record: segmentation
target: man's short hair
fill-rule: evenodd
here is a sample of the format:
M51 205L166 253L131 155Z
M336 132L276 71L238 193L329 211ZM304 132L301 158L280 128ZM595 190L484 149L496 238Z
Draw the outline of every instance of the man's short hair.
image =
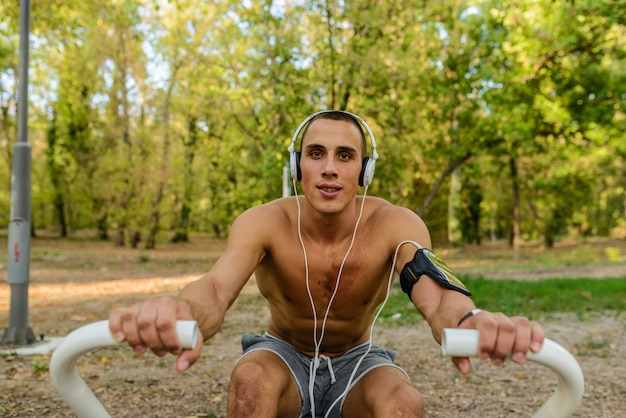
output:
M301 136L300 141L300 149L302 149L302 142L307 133L309 128L316 120L321 119L325 119L339 121L344 121L348 122L357 127L360 133L361 139L362 152L362 156L365 156L367 151L367 143L363 129L360 123L352 116L348 113L340 111L330 111L326 112L323 112L317 115L310 120Z

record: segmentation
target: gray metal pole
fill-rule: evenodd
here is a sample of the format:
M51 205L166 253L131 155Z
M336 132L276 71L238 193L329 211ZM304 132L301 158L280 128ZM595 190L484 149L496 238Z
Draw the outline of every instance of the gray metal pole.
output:
M289 163L285 163L284 167L283 168L283 177L282 175L283 183L283 197L287 197L291 195L291 177L290 172Z
M11 287L9 326L5 330L1 341L15 344L32 344L35 340L35 336L32 330L28 325L28 296L30 249L31 211L31 147L28 141L28 76L29 54L30 10L30 0L21 0L20 5L20 50L18 76L19 87L18 116L18 139L14 146L11 186L11 209L9 229L8 252L8 281Z

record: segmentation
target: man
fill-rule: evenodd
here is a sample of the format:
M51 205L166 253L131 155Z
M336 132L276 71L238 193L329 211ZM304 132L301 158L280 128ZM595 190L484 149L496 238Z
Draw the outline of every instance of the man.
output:
M171 353L177 356L176 368L182 373L199 358L201 343L191 350L182 350L174 331L175 319L196 319L201 330L198 340L207 340L218 332L226 313L251 275L255 273L259 289L269 303L270 313L266 336L245 335L242 340L244 355L235 365L229 390L228 413L229 417L298 417L302 416L363 417L422 417L424 408L422 397L402 370L393 363L394 353L381 347L371 346L370 334L377 308L386 297L391 280L400 274L402 287L431 327L434 337L439 343L444 327L476 328L480 331L479 356L500 366L509 356L517 363L525 362L528 350L540 351L544 337L542 327L524 318L477 310L463 285L444 269L436 267L432 253L417 248L432 248L427 226L414 212L374 197L357 196L366 150L365 136L356 115L339 111L325 111L311 116L301 140L301 152L296 160L303 196L284 198L248 209L233 222L225 251L210 272L185 287L177 298L149 299L132 307L113 309L109 317L111 332L121 341L126 340L139 354L149 349L159 356ZM468 358L454 358L453 363L466 376L472 369Z

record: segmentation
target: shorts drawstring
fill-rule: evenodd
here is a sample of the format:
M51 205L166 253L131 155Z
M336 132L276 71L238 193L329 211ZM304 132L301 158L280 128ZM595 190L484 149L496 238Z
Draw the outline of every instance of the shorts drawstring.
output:
M333 384L337 381L336 380L333 367L332 365L331 358L328 357L322 354L322 355L319 356L320 359L326 360L329 373L331 377L331 384Z

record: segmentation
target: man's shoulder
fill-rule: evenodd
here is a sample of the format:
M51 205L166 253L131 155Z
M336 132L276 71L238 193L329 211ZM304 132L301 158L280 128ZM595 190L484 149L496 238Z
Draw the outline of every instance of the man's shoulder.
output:
M287 206L278 199L273 201L253 206L247 209L239 215L233 224L229 235L244 239L248 242L254 241L265 244L275 237L279 232L287 229L290 224L290 217L288 213Z
M415 212L408 208L394 204L384 199L377 197L368 196L366 202L366 206L370 208L372 214L385 218L390 217L395 218L399 217L404 218L408 217L411 218L420 218Z
M282 212L287 212L289 208L295 205L295 197L283 197L271 201L254 206L249 209L255 211L262 213L275 212L279 211Z
M372 207L370 215L367 219L369 225L375 233L389 238L391 244L395 246L397 242L407 240L412 240L420 242L429 242L428 233L428 229L425 223L417 213L406 207L397 205L385 200L376 198L372 198Z
M267 222L280 220L288 216L289 202L292 198L281 198L272 201L253 206L244 211L239 217L256 222Z

